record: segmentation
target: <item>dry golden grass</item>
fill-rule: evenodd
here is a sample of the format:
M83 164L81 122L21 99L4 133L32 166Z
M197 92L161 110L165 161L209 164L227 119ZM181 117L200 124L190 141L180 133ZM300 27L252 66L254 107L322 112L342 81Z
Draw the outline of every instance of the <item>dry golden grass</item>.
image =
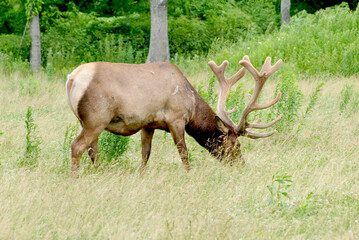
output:
M157 131L154 139L152 153L147 171L141 176L137 170L140 164L140 139L138 135L132 136L130 148L122 158L131 163L127 167L106 165L102 170L96 170L85 158L81 163L81 173L78 179L72 178L68 168L64 168L62 149L66 125L77 122L67 105L62 77L53 82L48 82L45 75L41 74L32 80L37 87L29 86L22 87L31 77L16 73L10 75L2 73L0 77L0 130L3 134L0 139L0 239L309 239L356 239L359 235L359 152L358 148L359 112L339 113L339 95L345 83L353 83L359 87L358 77L327 79L313 113L306 119L300 132L280 133L269 139L253 140L241 138L246 165L229 167L216 161L192 139L187 137L193 169L187 173L183 168L170 135ZM33 106L38 135L42 138L39 166L34 168L18 167L17 162L25 152L25 114L28 106ZM286 190L291 198L272 198L267 188L273 176L279 169L292 176L292 186ZM306 102L321 78L298 82L305 95ZM269 83L267 95L272 97L273 83ZM199 73L200 82L208 76L204 73Z

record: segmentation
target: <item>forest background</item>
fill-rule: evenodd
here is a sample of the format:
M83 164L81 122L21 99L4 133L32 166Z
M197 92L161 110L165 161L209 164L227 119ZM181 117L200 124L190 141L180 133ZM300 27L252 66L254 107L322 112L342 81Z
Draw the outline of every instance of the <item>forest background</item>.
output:
M40 14L42 61L43 67L58 70L72 68L81 63L95 61L107 61L141 63L145 61L148 52L150 35L150 1L132 0L115 1L107 0L90 1L40 0L34 6L34 11ZM280 28L280 0L233 0L227 1L219 0L209 1L201 0L197 1L179 0L174 0L168 2L168 16L170 51L172 59L181 56L192 57L197 55L206 56L213 47L225 46L232 43L259 41L259 37L277 32ZM19 49L21 38L29 13L30 6L33 1L27 0L0 0L0 52L23 61L29 61L30 38L27 33L23 47ZM316 1L312 0L300 1L294 0L291 4L291 15L301 19L296 21L299 28L305 25L303 18L310 22L307 13L315 13L321 9L339 4L342 0L328 1ZM358 0L347 1L347 9L355 10Z

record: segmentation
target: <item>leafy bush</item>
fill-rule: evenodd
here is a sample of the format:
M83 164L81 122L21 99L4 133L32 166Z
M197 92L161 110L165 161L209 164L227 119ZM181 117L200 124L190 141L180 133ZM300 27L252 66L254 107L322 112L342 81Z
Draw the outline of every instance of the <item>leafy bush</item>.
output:
M119 157L124 154L128 147L130 139L130 137L127 137L116 135L106 131L105 131L99 136L98 147L101 161L112 162L118 162L120 161Z

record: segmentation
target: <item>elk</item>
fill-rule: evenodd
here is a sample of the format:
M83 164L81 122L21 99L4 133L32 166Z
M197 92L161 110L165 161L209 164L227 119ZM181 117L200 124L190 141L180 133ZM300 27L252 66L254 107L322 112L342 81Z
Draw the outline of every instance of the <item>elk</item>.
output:
M228 159L232 162L241 157L238 137L243 136L251 138L262 138L272 136L276 131L265 133L256 133L249 130L254 128L259 129L268 128L280 120L282 114L274 120L266 124L252 123L248 123L248 114L253 111L268 108L280 100L281 92L274 100L267 104L257 104L258 97L266 81L278 68L282 64L282 59L271 67L271 57L267 58L259 73L251 63L246 55L239 63L243 66L238 72L228 79L224 76L228 61L224 61L219 67L212 60L209 65L218 80L220 87L220 93L218 103L218 117L211 108L193 87L183 74L174 64L168 63L127 64L121 63L96 62L79 65L69 76L66 84L68 100L70 107L82 126L82 130L71 146L72 157L71 170L76 173L79 167L79 159L86 149L93 163L97 162L98 154L97 141L102 131L106 130L115 134L127 136L134 134L141 130L142 158L141 171L145 168L150 155L152 139L155 129L160 129L171 133L173 139L185 168L189 170L188 154L185 139L185 131L218 159ZM255 80L255 86L250 100L243 111L239 124L235 124L228 115L237 109L225 110L226 99L232 86L245 75L247 69Z

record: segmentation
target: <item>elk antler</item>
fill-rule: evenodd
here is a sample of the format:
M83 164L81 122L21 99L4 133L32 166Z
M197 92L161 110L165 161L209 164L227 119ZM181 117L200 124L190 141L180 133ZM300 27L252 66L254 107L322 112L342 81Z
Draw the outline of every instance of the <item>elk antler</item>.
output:
M217 66L215 62L211 61L208 63L210 67L214 73L219 83L220 87L220 91L218 103L217 107L219 116L227 123L234 128L236 126L232 120L228 117L228 114L232 113L237 110L237 107L231 110L227 111L225 109L225 103L231 88L236 82L244 76L246 72L245 68L240 69L238 72L228 79L225 77L224 73L228 63L227 59L219 66ZM249 59L246 55L243 59L249 60Z
M263 66L260 72L255 69L251 63L248 56L245 56L239 63L244 67L228 80L224 76L224 71L229 62L225 61L218 67L212 60L209 64L216 76L220 84L221 91L218 103L218 107L219 115L223 120L234 128L238 135L243 135L252 138L261 138L268 137L274 134L276 131L265 133L255 133L246 129L253 128L262 129L267 128L273 125L281 119L282 115L279 116L274 120L266 124L258 124L260 119L252 123L247 122L249 113L255 110L265 109L273 105L278 102L281 96L280 91L274 100L267 104L258 104L257 100L262 89L267 79L278 69L282 62L280 59L274 66L271 66L271 58L267 57ZM255 85L252 97L242 113L241 119L238 125L234 124L227 114L236 110L236 108L227 112L224 110L226 98L227 98L231 87L235 83L245 74L245 68L251 73L255 80Z

